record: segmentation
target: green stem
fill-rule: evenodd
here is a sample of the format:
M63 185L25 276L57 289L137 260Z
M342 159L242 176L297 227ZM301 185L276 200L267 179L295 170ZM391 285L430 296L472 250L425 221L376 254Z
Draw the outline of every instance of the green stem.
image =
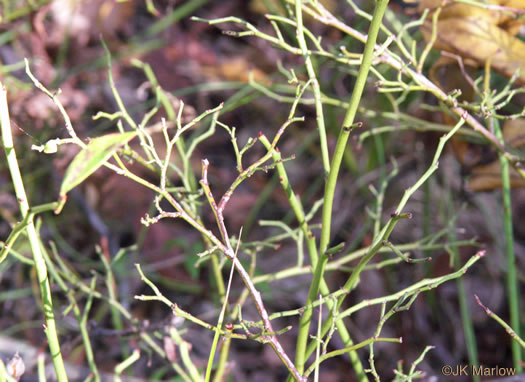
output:
M179 347L179 351L182 362L186 368L191 378L192 382L200 382L203 380L200 374L198 369L195 365L191 359L190 355L191 345L186 341L182 337L173 325L169 330L170 335L175 344Z
M347 348L340 349L324 354L315 361L309 368L305 373L306 376L309 376L315 368L319 366L321 362L333 357L341 355L350 350L346 347ZM356 350L372 343L379 342L402 343L402 338L382 338L378 337L376 338L370 338L360 343L351 346L352 350Z
M352 291L357 284L360 274L365 268L368 263L384 245L384 241L388 239L398 221L401 219L412 217L410 213L403 213L403 209L408 201L415 191L419 189L437 169L439 164L439 159L446 143L464 124L465 120L461 119L449 133L441 137L431 165L413 186L407 189L392 216L378 235L374 237L372 245L367 248L367 253L363 256L358 264L354 269L352 273L342 289L348 293ZM339 321L341 318L335 318L331 311L323 326L323 335L329 330L334 320ZM315 343L313 342L308 346L307 355L311 354L315 348ZM342 305L345 295L338 297L337 306L338 310Z
M516 334L515 332L506 322L484 305L482 303L477 295L474 295L475 298L478 304L485 312L490 318L494 319L497 323L501 325L513 340L520 346L524 349L525 349L525 341Z
M512 210L510 190L510 180L509 161L503 153L500 153L500 157L504 214L504 227L507 261L507 279L508 299L510 314L510 325L517 336L520 337L520 298L519 287L517 279L516 262L514 251L514 238L512 222ZM522 361L522 350L518 342L512 341L512 351L513 363L518 374L523 371ZM503 136L497 120L493 119L495 135L503 145Z
M87 361L92 373L92 379L96 382L100 382L100 376L95 359L88 328L88 319L92 304L94 295L93 292L96 286L96 276L92 278L90 286L90 291L87 295L84 311L82 312L79 305L74 291L69 287L52 261L43 244L41 243L40 247L48 268L49 273L54 281L67 297L70 303L70 305L77 321L82 340ZM51 243L51 248L54 256L58 256L54 243Z
M227 364L232 338L228 337L224 339L222 344L216 371L213 380L215 382L220 382L225 380L224 375L227 369Z
M135 349L132 354L123 361L116 366L114 372L114 381L117 382L121 382L121 378L120 377L123 372L134 363L139 360L140 356L140 351L139 349Z
M276 168L278 172L280 182L287 196L291 207L298 221L307 245L311 265L314 269L318 262L318 255L315 237L307 221L301 201L294 192L289 182L285 168L282 162L281 154L277 151L273 149L272 157L275 163L277 163ZM342 321L338 321L336 325L340 337L343 343L351 343L352 341L348 330ZM351 357L351 361L354 369L363 372L362 364L352 348L352 354L356 355ZM320 283L320 290L323 297L330 295L330 291L323 277ZM269 151L271 148L271 144L265 136L258 138ZM325 301L330 312L336 304L331 298ZM256 278L253 279L255 283Z
M118 297L117 284L113 271L111 267L110 260L105 256L109 256L109 254L104 254L102 249L97 251L101 260L101 261L104 266L106 274L105 277L105 282L109 297L112 300L118 301ZM110 305L110 313L111 319L113 326L116 330L122 330L124 326L121 316L118 310L112 305ZM123 338L119 338L123 356L125 358L129 357L131 354L129 347L127 345L127 341Z
M319 132L324 171L328 174L330 170L330 164L324 117L323 106L321 99L321 92L319 82L318 82L310 53L308 49L306 41L304 37L304 32L302 14L302 1L296 1L295 5L297 24L297 40L305 60L305 66L312 85L315 100L316 116Z
M461 318L469 362L472 365L479 365L479 360L478 356L477 345L472 318L469 307L464 283L464 279L461 277L456 280ZM459 252L457 246L451 245L449 251L454 260L454 264L456 271L461 268ZM448 201L448 218L453 219L455 209L451 198L449 196ZM449 241L454 242L456 239L456 226L454 223L450 228L448 235ZM479 375L473 375L472 381L479 382L480 380Z
M80 315L80 309L74 300L75 305L74 312L78 322L82 340L83 342L87 361L93 375L94 382L100 382L100 377L95 358L92 346L91 347L90 336L88 330L88 320L89 312L91 308L93 299L93 295L92 293L88 295L84 311ZM96 282L96 277L92 277L91 288L94 289Z
M150 65L139 60L132 61L136 67L141 68L155 90L157 101L164 107L169 121L177 122L177 113L168 95L160 85L153 70ZM186 189L191 192L197 192L198 184L195 174L191 166L190 157L185 142L184 138L181 134L175 143L176 148L183 163L183 174L182 181ZM217 256L212 256L210 261L211 265L211 272L215 281L220 300L223 301L225 294L225 287L220 264ZM220 360L225 363L228 357L230 338L224 340L229 343L227 347L224 342L220 352ZM196 216L199 223L202 224L200 217L200 210L198 205L190 205L191 211L195 217ZM210 248L212 245L205 235L201 236L207 248ZM182 101L179 105L179 114L182 110ZM223 367L221 372L225 372Z
M53 310L52 298L45 260L40 250L40 240L37 234L32 218L30 218L26 229L32 251L38 278L46 325L45 332L48 342L58 382L63 382L68 381L61 353ZM7 100L7 93L4 85L0 83L0 119L2 134L2 141L14 187L23 219L30 213L30 209L17 160L12 138L9 114Z
M330 242L332 212L335 190L340 167L349 136L366 82L372 61L375 44L383 16L389 0L378 0L371 23L367 40L365 46L362 61L344 121L336 145L327 182L325 187L320 248L320 258L315 268L312 282L310 288L306 305L309 306L317 297L320 285L328 258L325 253ZM299 372L303 372L306 362L306 347L309 336L309 329L313 313L311 308L306 310L300 321L299 332L296 350L296 366ZM358 361L354 365L359 364L356 370L359 381L367 381L368 379L363 371L356 353L353 351L349 353L352 359ZM350 347L354 343L349 339L345 346Z

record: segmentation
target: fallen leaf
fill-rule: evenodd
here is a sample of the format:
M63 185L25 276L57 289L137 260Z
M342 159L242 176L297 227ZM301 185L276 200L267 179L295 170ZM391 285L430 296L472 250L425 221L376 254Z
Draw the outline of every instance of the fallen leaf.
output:
M491 60L492 69L509 78L518 70L523 74L516 80L525 85L525 43L495 24L490 19L483 17L455 17L446 19L439 19L437 26L437 39L434 45L435 49L446 51L476 62L479 66L483 66L487 60ZM432 31L432 22L426 22L421 29L425 39L429 41Z
M501 188L502 183L501 176L501 168L500 163L498 160L486 165L477 167L473 169L471 177L468 183L468 188L473 191L477 192L484 191L489 191ZM510 169L511 183L511 188L521 188L525 187L525 180L512 168Z
M110 134L93 139L87 146L78 153L69 166L64 177L60 190L60 197L65 196L68 192L81 183L101 166L118 150L120 146L134 138L138 134L135 132L128 132L126 133L118 133Z
M221 79L221 80L234 81L245 83L249 83L249 76L251 72L255 81L267 85L271 84L270 78L261 70L257 68L249 62L247 58L241 57L233 57L235 58L228 59L219 64L210 65L203 66L202 69L203 74L209 77Z

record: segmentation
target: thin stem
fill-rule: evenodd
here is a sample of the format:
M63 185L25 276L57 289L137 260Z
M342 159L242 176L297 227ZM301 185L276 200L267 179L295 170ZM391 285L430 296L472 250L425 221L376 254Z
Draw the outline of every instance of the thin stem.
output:
M114 372L114 381L117 382L121 382L121 380L120 376L124 371L126 369L132 365L134 363L140 359L140 351L139 349L135 349L129 357L128 357L123 361L116 366Z
M494 147L509 160L509 162L521 177L525 179L525 171L522 167L519 156L507 151L504 146L500 141L463 107L458 106L457 100L451 100L447 94L421 73L408 67L400 58L387 49L377 58L400 73L402 72L419 86L446 104L453 113L457 116L465 119L467 123L474 130L481 135ZM310 7L303 8L307 13L324 24L329 25L358 40L364 43L367 41L367 36L345 24L335 17L323 7L320 3L315 6L315 10ZM285 0L291 2L295 0Z
M321 92L319 82L318 82L310 53L308 49L306 41L304 37L304 31L302 13L302 1L295 1L295 8L297 23L297 27L296 31L298 43L304 57L306 69L312 85L314 95L316 112L316 117L319 133L322 154L323 166L326 174L328 174L330 170L330 164L325 125L323 107L321 99Z
M47 338L58 382L66 382L68 380L60 348L53 309L52 296L48 277L46 264L40 249L40 240L37 234L32 218L29 218L28 224L26 229L32 251L39 284L46 326L44 330ZM2 133L2 141L19 206L23 220L30 213L30 209L17 160L11 132L10 120L7 101L7 93L4 85L0 82L0 121Z
M373 240L372 245L367 249L367 253L361 259L342 289L349 293L355 288L360 274L368 263L383 246L385 242L388 238L399 220L412 217L410 213L403 213L403 208L414 193L438 168L439 163L439 159L446 143L464 124L465 120L461 119L449 133L441 137L433 159L432 163L428 169L413 186L406 190L394 213L381 231ZM323 329L323 335L327 332L334 319L333 314L330 314L326 320ZM337 302L337 310L342 306L345 295L342 295ZM308 347L307 354L311 354L314 349L312 342Z
M471 365L479 365L476 337L475 336L473 323L465 289L465 284L463 278L458 278L456 281L458 293L458 297L461 317L469 361ZM453 257L456 270L460 268L460 258L458 248L456 245L451 245L449 250L452 257ZM450 241L456 241L456 227L453 219L453 222L448 235ZM449 214L448 218L451 219L454 211L454 204L449 196L448 205ZM473 382L479 382L480 380L479 376L473 375Z
M294 377L299 381L306 381L306 379L289 358L280 343L276 335L261 297L261 295L252 282L251 275L247 273L241 262L236 256L229 237L223 218L221 206L224 207L229 197L226 192L221 201L221 205L217 206L211 193L207 177L208 165L208 160L202 160L202 178L200 182L204 189L207 197L216 219L224 243L219 241L211 232L201 227L190 216L187 220L181 210L181 217L198 229L207 233L212 242L220 247L222 252L230 259L240 275L249 291L260 315L262 319L264 327L262 337L265 342L270 344L278 356ZM295 119L290 119L281 128L274 138L271 146L273 150L288 123L292 123ZM169 194L170 201L175 208L178 204ZM262 159L271 157L271 149ZM255 163L262 163L260 160Z
M232 282L234 273L234 267L232 267L230 273L227 286L226 293L221 310L219 316L218 320L217 327L213 340L208 361L207 369L206 370L205 381L209 382L211 378L211 374L213 366L213 361L220 335L220 331L223 327L224 319L227 309L228 305L228 300L231 289ZM242 228L241 230L235 252L235 259L237 256L240 244L240 238L242 235Z
M198 369L192 360L190 356L191 344L187 342L183 339L178 331L173 324L169 329L170 336L176 345L178 345L181 359L188 372L191 377L191 382L200 382L203 380L200 374Z
M272 156L275 163L277 163L276 167L279 177L279 181L287 196L291 207L297 219L306 242L310 260L311 267L297 267L295 270L299 275L302 270L305 273L311 273L313 268L317 265L318 259L318 255L315 236L312 231L307 221L301 201L294 192L290 183L280 154L277 150L273 150ZM351 341L350 335L345 325L341 320L336 323L339 336L344 343ZM268 275L272 279L276 279L294 276L294 268L286 270ZM323 297L330 295L330 291L323 277L320 282L320 290ZM259 138L267 150L271 150L271 144L265 136ZM331 299L324 300L330 312L334 308L335 302ZM264 276L253 278L254 283L260 282ZM353 362L355 362L358 369L358 359L353 358Z
M376 5L365 46L362 61L344 121L336 145L324 194L324 202L322 216L322 229L319 250L320 258L315 268L313 279L310 288L306 305L311 304L317 297L328 258L325 253L330 242L332 213L335 190L340 167L348 139L366 82L372 61L376 41L388 0L379 0ZM296 366L301 373L304 369L306 361L306 347L309 335L309 329L313 313L313 309L307 309L301 318L300 322L298 339L296 349ZM364 381L368 380L363 370L362 364L354 350L350 350L350 354L355 371L359 380ZM353 343L350 339L344 344L350 348Z
M482 303L477 295L474 295L477 302L480 307L484 310L486 314L497 322L503 327L504 327L506 331L516 343L524 349L525 349L525 340L524 340L519 336L515 332L510 325L509 325L497 315L484 305Z
M507 261L507 280L508 299L510 314L510 324L518 338L520 337L520 295L518 281L517 277L516 262L514 247L514 238L512 216L512 208L510 191L511 189L510 181L509 160L501 153L499 154L501 169L504 222L505 246ZM513 363L517 373L523 372L522 359L522 350L518 342L512 341L512 353ZM503 144L503 136L497 120L493 119L493 125L495 134Z
M315 361L308 369L305 373L306 376L310 375L320 364L327 359L344 354L350 351L354 351L358 349L366 346L372 343L379 342L402 343L402 338L377 338L370 338L357 344L337 350L324 354Z

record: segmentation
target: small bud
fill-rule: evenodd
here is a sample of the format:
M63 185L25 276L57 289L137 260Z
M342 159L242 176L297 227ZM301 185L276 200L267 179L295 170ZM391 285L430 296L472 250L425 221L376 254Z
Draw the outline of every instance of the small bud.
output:
M7 372L11 377L18 381L25 372L25 364L22 358L17 352L8 362L6 366Z
M58 151L58 147L57 140L55 139L51 140L50 140L44 145L43 152L47 154L52 154L57 152Z

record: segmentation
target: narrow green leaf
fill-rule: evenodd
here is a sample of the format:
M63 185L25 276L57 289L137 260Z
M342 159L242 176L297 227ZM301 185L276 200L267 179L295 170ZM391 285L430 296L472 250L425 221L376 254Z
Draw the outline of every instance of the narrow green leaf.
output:
M68 192L81 183L107 161L119 148L119 147L133 139L137 134L136 132L129 132L125 133L115 133L92 139L90 143L83 149L79 152L70 164L67 170L61 185L60 192L61 197L65 196Z

